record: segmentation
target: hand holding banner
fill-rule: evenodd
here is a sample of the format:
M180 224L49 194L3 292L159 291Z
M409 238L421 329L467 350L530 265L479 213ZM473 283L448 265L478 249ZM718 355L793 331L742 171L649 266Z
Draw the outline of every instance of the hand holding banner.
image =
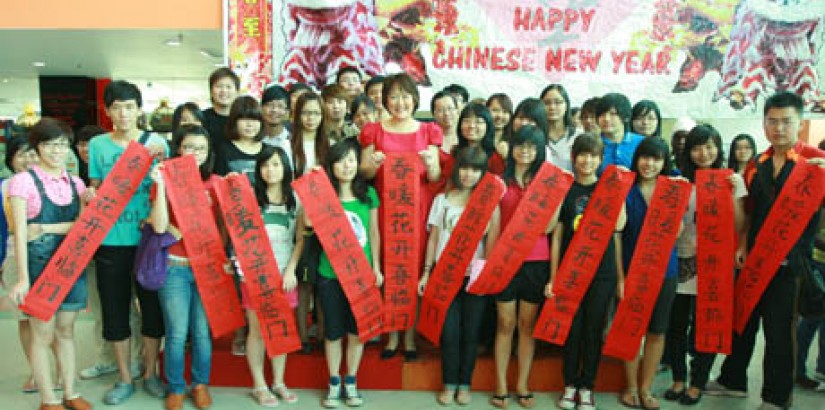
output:
M25 313L44 321L50 320L76 281L111 228L116 222L125 207L135 193L152 164L152 157L142 145L131 141L125 151L118 160L97 191L97 195L86 207L64 239L60 246L50 260L44 271L34 284L20 308Z
M771 209L755 240L735 285L735 331L742 333L755 307L770 282L776 274L780 266L800 237L810 219L822 204L823 195L825 195L825 170L819 166L801 161L796 163Z
M673 248L679 232L679 227L689 201L691 190L691 184L684 180L677 180L659 176L647 211L624 283L624 296L619 305L603 349L603 354L629 361L638 355L641 340L647 331L649 321L659 295Z
M728 180L733 173L729 168L718 170L697 170L696 175L696 211L697 245L696 263L697 275L697 295L695 313L695 342L696 350L701 352L731 354L733 319L734 283L734 258L736 246L733 188Z
M634 181L634 173L611 165L606 169L598 183L588 203L577 230L566 251L553 281L554 296L546 301L535 326L534 337L562 346L566 340L574 317L608 246L608 241L612 240L616 223L628 192Z
M573 176L548 162L544 162L525 192L513 215L496 244L477 280L469 284L468 292L480 295L500 293L504 290L534 246L540 235L544 234L549 223L564 198L565 194L572 184Z
M216 192L224 220L245 278L241 285L247 288L246 294L257 316L269 358L300 349L301 343L296 330L294 315L282 287L281 277L254 193L247 177L242 175L235 175L220 181L216 184Z
M204 185L193 156L188 155L163 162L162 173L170 206L177 218L184 245L213 335L219 337L229 333L242 326L245 322L232 277L224 272L224 268L228 263L223 243L216 225L213 213L204 191Z
M375 285L375 275L363 251L358 245L358 241L337 195L324 171L315 169L292 183L296 193L300 198L307 216L312 221L315 231L334 270L348 300L357 324L359 338L363 343L381 333L383 310L380 292Z
M384 331L406 330L414 325L416 314L416 293L420 254L421 227L419 221L421 186L418 168L420 161L417 153L387 153L383 169L384 189L382 193L383 221L382 243L385 280L384 285L385 302L384 307Z
M437 346L440 344L440 336L448 308L462 285L464 277L478 245L487 229L488 223L504 193L504 183L492 173L486 173L473 191L452 233L431 274L422 298L421 313L417 328L420 333Z

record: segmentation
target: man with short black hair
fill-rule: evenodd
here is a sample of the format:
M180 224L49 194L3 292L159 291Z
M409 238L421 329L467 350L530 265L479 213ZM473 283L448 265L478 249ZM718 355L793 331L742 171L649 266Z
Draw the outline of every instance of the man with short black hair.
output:
M210 97L212 104L211 108L203 110L205 120L204 126L208 131L213 148L226 141L225 134L225 130L231 106L238 94L240 86L240 79L230 68L222 67L212 72L209 77Z
M631 104L625 95L618 93L607 93L596 102L595 112L602 139L605 145L602 165L600 169L600 173L609 165L613 164L623 166L629 169L636 149L644 137L630 131L629 125L631 118Z

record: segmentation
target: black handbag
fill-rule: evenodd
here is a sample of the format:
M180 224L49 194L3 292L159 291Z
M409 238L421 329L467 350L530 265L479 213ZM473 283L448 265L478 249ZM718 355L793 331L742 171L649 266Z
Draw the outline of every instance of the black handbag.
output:
M322 249L321 245L314 230L309 229L304 231L303 236L304 236L303 247L296 269L297 280L302 283L308 283L312 284L316 283L318 275L318 268L320 256Z

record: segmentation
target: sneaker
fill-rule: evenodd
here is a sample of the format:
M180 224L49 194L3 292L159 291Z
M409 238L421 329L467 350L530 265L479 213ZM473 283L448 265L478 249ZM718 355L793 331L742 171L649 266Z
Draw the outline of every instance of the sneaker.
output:
M143 380L143 390L151 396L159 398L164 398L166 395L166 389L163 383L158 376L152 376L151 378Z
M345 402L347 406L352 407L357 407L363 405L363 398L358 392L356 385L356 380L355 376L345 376L344 385L346 400Z
M578 410L596 410L596 404L595 406L594 396L592 391L587 389L580 389L578 392L578 404L576 408Z
M133 395L135 391L134 383L129 383L117 382L114 386L105 393L103 400L105 404L110 405L115 405L123 403Z
M738 398L747 398L747 391L743 390L730 389L722 384L715 380L712 380L707 383L704 393L710 396L722 396Z
M765 402L763 402L758 408L758 410L782 410L782 407L769 403Z
M814 373L813 378L818 381L823 382L825 382L825 373L823 373L818 371Z
M558 408L565 410L571 410L576 408L576 399L577 389L572 386L566 386L563 395L558 399L557 404Z
M825 392L825 382L820 382L816 388L815 387L815 391L820 392Z
M322 400L322 406L326 408L336 408L340 405L341 401L342 391L341 381L339 376L331 376L330 379L328 394L326 398Z
M117 372L118 368L116 364L112 363L96 363L91 366L80 371L79 374L80 379L86 380L98 378L105 375Z

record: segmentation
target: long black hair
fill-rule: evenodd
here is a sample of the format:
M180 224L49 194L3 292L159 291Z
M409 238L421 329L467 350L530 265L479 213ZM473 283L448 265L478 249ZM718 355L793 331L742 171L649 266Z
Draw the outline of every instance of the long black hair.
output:
M360 166L360 146L354 138L346 138L331 146L326 156L325 170L332 185L339 196L341 194L340 187L340 183L334 174L333 169L333 165L341 160L351 152L354 153L357 162L356 167ZM360 172L356 172L352 185L353 195L361 202L368 205L372 205L372 202L368 195L369 186Z
M261 152L256 156L254 187L256 198L260 207L268 206L271 203L267 194L267 183L262 176L261 169L265 163L269 161L273 156L277 155L280 159L283 170L283 177L280 186L285 206L290 213L296 209L296 200L291 185L293 178L293 174L287 154L281 147L265 145Z
M565 102L565 111L563 115L563 124L568 135L574 132L575 128L573 121L572 109L569 96L563 85L559 84L550 84L541 91L540 96L542 100L549 91L557 91Z
M631 171L636 172L636 177L638 182L638 162L643 157L651 157L663 160L663 166L659 174L664 176L671 175L672 167L670 151L667 143L660 138L650 137L646 137L639 145L636 149L632 160Z
M545 107L542 101L536 98L529 97L520 102L511 116L509 124L505 127L504 134L506 136L512 137L515 133L513 129L513 123L518 116L529 118L534 122L543 135L545 140L541 146L546 145L546 141L549 130L549 123L548 121Z
M172 148L173 156L180 156L181 144L186 137L191 135L198 136L204 136L206 139L208 147L207 157L203 164L199 164L199 170L202 181L206 181L213 173L215 160L214 149L211 138L210 138L207 130L202 126L191 124L185 124L178 127L176 131L173 133Z
M469 142L463 134L461 125L465 118L470 118L474 117L483 119L485 123L486 127L485 133L480 142L480 146L489 158L495 150L495 128L489 109L483 105L475 103L470 103L461 112L458 122L459 123L457 135L458 143L454 151L456 154L461 149L468 146Z
M747 141L752 151L752 156L749 162L755 160L757 153L757 149L756 144L754 139L751 135L743 133L744 134L739 134L735 137L733 139L730 145L728 161L727 162L727 167L737 172L741 171L738 167L738 162L736 158L735 150L737 142L742 141Z
M723 155L722 140L718 131L710 125L706 124L701 124L694 127L687 135L683 152L682 151L681 170L682 174L691 182L695 182L695 173L697 168L690 156L691 151L694 147L706 144L711 140L717 148L717 157L711 166L714 170L722 167L723 163Z
M524 179L525 181L530 179L537 174L546 157L545 146L545 134L537 127L529 124L523 126L512 136L504 174L504 179L507 183L516 182L515 168L514 147L522 145L531 144L535 146L536 152L536 156L532 163L528 169Z

